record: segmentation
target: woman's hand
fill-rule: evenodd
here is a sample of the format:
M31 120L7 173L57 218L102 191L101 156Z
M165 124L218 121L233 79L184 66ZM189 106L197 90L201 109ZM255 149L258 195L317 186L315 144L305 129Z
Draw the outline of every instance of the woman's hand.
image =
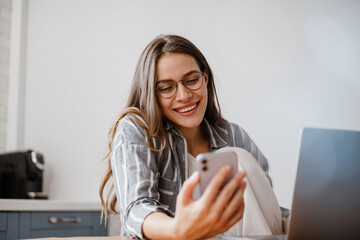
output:
M231 166L228 165L220 169L220 170L211 181L203 194L198 200L194 201L192 197L193 192L200 179L199 175L196 171L189 179L185 181L177 198L176 214L172 224L176 239L194 239L210 237L222 233L226 231L238 221L242 218L244 210L244 200L243 195L246 184L243 179L246 174L243 171L238 173L222 188L223 183L227 177L231 172Z

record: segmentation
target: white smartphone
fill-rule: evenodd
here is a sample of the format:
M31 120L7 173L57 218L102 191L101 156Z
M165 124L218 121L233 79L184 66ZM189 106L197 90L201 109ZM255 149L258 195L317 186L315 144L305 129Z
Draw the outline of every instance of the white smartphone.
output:
M208 153L199 154L196 158L196 166L197 170L200 174L200 192L202 195L211 180L222 167L226 165L231 165L232 169L231 173L224 182L224 186L238 171L237 156L235 152L231 151L224 151L220 152Z

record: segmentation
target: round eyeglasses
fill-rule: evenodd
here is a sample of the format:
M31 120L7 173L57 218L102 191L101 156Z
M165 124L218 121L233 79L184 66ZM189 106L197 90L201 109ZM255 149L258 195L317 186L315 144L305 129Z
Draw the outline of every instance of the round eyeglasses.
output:
M156 86L156 90L159 95L164 98L169 98L173 97L176 93L178 88L178 82L182 82L183 86L189 90L194 91L200 89L203 83L204 75L203 73L197 72L193 72L186 74L184 78L181 80L176 81L172 80L164 80L158 81Z

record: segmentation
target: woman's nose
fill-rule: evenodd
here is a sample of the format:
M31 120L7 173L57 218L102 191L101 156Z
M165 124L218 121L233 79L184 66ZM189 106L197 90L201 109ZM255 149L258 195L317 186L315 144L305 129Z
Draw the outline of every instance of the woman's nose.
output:
M178 83L176 95L176 100L185 100L191 97L192 95L192 94L191 90L187 89L182 83Z

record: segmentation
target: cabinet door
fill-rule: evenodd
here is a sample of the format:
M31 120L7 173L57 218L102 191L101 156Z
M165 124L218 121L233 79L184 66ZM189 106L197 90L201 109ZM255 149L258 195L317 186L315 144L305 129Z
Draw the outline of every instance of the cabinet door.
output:
M7 225L7 213L0 212L0 239L6 239Z
M85 236L92 236L97 235L102 233L98 231L98 226L94 224L94 217L101 213L94 214L94 212L25 212L20 214L20 238L60 237ZM106 232L102 234L106 235Z
M19 213L17 212L0 212L0 239L19 239Z

